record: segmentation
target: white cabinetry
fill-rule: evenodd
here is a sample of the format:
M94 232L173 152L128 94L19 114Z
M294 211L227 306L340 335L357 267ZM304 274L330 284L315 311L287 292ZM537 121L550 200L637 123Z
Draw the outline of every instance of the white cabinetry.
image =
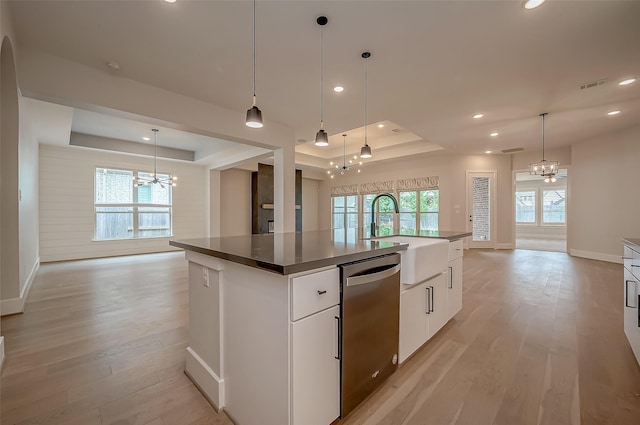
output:
M449 261L447 269L440 274L416 285L411 286L403 285L400 297L400 324L399 347L399 363L403 362L441 329L462 307L462 240L450 242L449 253Z
M624 331L628 339L637 360L640 364L640 247L635 245L627 245L624 249L624 284L623 288L624 294Z
M328 425L340 415L340 363L338 346L340 319L339 294L339 273L337 269L333 269L292 279L291 286L292 292L291 353L291 425Z
M449 321L447 301L447 273L444 272L422 283L403 290L400 296L400 323L399 346L399 362L403 362Z
M463 249L462 240L450 242L449 251L448 276L448 304L449 320L462 309L462 296L463 254Z

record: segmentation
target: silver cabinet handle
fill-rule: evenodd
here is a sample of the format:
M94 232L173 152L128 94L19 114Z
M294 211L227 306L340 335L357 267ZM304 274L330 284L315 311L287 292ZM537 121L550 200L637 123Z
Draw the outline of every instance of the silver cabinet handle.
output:
M432 286L430 286L431 290L430 291L431 300L430 304L431 312L434 312L434 287Z
M334 316L337 326L337 339L338 339L336 347L337 347L337 353L334 357L335 359L340 360L341 347L342 341L341 334L341 330L340 317L336 316Z
M450 265L449 267L449 276L450 280L449 285L449 289L453 289L453 269Z
M431 312L431 305L430 307L431 299L430 293L431 291L430 287L425 287L426 293L426 314L430 314Z

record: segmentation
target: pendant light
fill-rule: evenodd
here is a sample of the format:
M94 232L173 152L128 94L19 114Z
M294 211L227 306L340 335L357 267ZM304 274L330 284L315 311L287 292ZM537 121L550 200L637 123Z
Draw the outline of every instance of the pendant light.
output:
M354 160L358 157L354 155L354 159L350 159L347 163L346 154L346 138L347 134L343 134L343 163L342 167L337 164L334 165L332 161L329 165L333 165L335 167L332 169L327 171L327 174L329 174L332 180L337 174L343 175L347 172L354 170L357 170L358 174L362 171L354 164ZM363 165L360 161L358 165Z
M539 115L542 117L542 160L539 162L530 164L530 175L539 175L545 178L545 183L553 182L557 181L555 176L558 172L559 162L557 161L546 161L544 153L544 125L545 117L549 113L543 113Z
M365 61L365 91L365 103L364 108L365 114L364 126L365 138L365 145L361 148L360 157L363 158L368 158L372 157L372 152L370 147L368 144L367 134L368 102L368 59L371 55L371 52L366 51L361 54L361 56Z
M328 22L328 18L324 16L317 17L317 24L321 27L320 46L320 114L320 130L316 133L315 144L317 146L323 147L329 145L328 138L327 134L324 129L323 112L323 35L324 27Z
M247 110L246 119L245 125L252 128L262 128L263 126L262 115L261 110L257 107L256 102L256 0L254 0L253 5L253 99L251 108Z
M157 167L157 133L160 131L157 129L151 129L154 134L154 165L153 174L150 174L152 178L140 177L139 175L137 179L134 178L135 184L137 186L142 186L152 184L159 184L163 188L167 185L176 186L177 177L158 178Z

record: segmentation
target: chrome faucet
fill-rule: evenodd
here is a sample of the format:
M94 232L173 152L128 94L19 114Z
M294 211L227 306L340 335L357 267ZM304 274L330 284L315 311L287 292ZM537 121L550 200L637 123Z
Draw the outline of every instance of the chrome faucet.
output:
M370 233L370 237L376 237L375 210L375 205L379 198L383 197L387 197L391 199L394 205L395 213L399 213L398 203L396 198L392 194L388 193L383 193L378 195L372 200L371 207L371 214Z

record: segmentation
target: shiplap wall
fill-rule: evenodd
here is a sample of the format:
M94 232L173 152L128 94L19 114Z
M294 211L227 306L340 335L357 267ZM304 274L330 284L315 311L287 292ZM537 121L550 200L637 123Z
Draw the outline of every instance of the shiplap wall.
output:
M152 171L152 158L106 152L84 148L41 145L39 150L40 168L40 262L103 257L165 251L175 249L168 245L169 238L156 238L109 241L94 241L95 224L94 209L94 176L96 167L104 167ZM208 216L208 186L206 167L184 162L163 160L158 158L158 172L170 173L178 177L178 186L173 189L173 239L206 237Z

